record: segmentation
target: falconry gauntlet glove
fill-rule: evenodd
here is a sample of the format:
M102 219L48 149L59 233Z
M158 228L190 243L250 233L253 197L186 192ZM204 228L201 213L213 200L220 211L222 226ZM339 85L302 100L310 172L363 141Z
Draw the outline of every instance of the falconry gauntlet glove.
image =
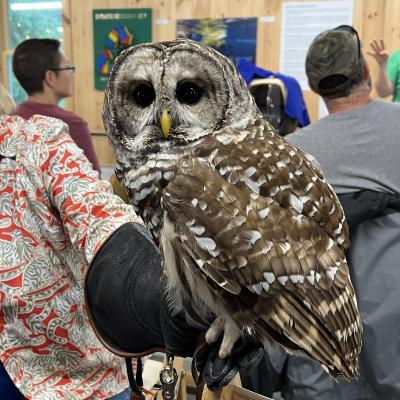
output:
M165 283L162 272L160 255L149 234L143 226L133 223L129 223L122 226L109 238L96 255L88 270L85 285L85 294L90 320L97 335L104 345L111 351L121 356L129 356L134 357L158 351L164 351L181 356L192 356L200 330L194 328L187 323L183 310L171 312L166 304Z
M208 327L201 327L188 316L184 310L171 309L166 302L165 282L162 271L160 255L149 234L143 226L133 223L129 223L120 227L107 241L97 253L88 270L85 282L85 296L90 322L97 336L107 349L122 357L138 357L158 351L177 356L193 356L200 335ZM228 384L240 368L255 365L260 359L263 353L261 344L241 340L236 343L231 356L223 360L218 357L220 342L200 347L195 356L196 369L200 374L204 373L204 381L213 390Z

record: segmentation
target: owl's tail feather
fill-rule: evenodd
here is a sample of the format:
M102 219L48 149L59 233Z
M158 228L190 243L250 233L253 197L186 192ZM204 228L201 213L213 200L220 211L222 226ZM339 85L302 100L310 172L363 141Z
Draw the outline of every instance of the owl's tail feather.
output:
M286 346L284 341L278 339L278 342L290 352L297 347L305 354L321 364L326 371L334 378L342 376L349 380L358 375L358 367L357 352L352 351L353 357L349 358L344 352L336 337L331 334L323 323L310 312L309 312L300 299L285 293L276 297L274 310L269 319L264 321L273 329L279 332L295 344L292 346Z
M347 361L351 361L357 356L361 349L362 337L362 327L359 315L356 311L355 305L353 301L354 296L354 292L351 287L347 286L343 288L332 285L330 291L323 291L315 292L311 291L307 294L313 305L321 303L321 298L317 298L318 294L326 304L330 304L329 311L325 316L321 316L325 324L329 326L332 333L340 348L342 353ZM320 311L314 307L314 312L320 314Z
M341 372L335 371L335 364L331 365L333 356L336 352L332 342L329 337L328 333L323 329L321 331L320 327L316 327L314 317L305 314L303 309L293 302L293 297L288 298L282 298L281 307L286 310L294 310L289 314L296 315L289 324L289 327L292 323L293 330L285 331L286 317L280 312L277 316L276 321L281 329L283 327L283 333L290 334L290 338L296 342L305 352L317 361L335 372L335 374ZM340 367L336 367L339 371L340 371Z

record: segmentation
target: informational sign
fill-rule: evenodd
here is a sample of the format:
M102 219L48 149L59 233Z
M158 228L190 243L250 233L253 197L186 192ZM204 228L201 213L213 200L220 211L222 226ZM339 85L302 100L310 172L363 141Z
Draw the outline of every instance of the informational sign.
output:
M129 47L140 43L151 42L152 38L152 10L148 8L144 9L134 9L99 9L93 10L93 29L94 51L94 61L95 89L100 90L104 90L114 61L121 51Z
M353 17L353 0L341 0L339 1L291 2L282 4L282 16L280 58L280 68L279 72L296 78L303 90L309 90L308 82L305 72L305 60L309 46L314 38L323 31L334 28L342 24L352 25Z
M255 64L256 52L257 18L227 18L223 19L203 19L177 20L177 38L186 38L201 42L214 48L229 58L236 64L242 59Z

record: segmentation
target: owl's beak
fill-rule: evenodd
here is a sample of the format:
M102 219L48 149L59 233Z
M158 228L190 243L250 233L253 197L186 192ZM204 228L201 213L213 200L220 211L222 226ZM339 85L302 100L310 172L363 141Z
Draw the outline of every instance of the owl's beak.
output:
M160 119L162 131L165 138L166 139L168 138L171 126L171 121L170 114L169 110L163 110L161 117L161 121Z

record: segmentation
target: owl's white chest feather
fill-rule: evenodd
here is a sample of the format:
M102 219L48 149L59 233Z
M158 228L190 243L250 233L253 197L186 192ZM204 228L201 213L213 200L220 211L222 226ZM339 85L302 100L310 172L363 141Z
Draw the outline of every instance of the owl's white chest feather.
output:
M160 241L164 262L164 271L168 279L168 288L172 299L182 293L187 293L193 300L193 305L204 305L217 315L225 314L226 310L220 305L220 303L204 280L197 274L190 273L190 268L189 263L193 263L188 254L182 253L177 255L172 243L177 239L177 234L171 221L165 215ZM183 283L180 277L180 273L184 275L187 281L188 287L184 287ZM176 259L176 255L180 257L180 261ZM182 271L178 271L178 268L182 268Z

